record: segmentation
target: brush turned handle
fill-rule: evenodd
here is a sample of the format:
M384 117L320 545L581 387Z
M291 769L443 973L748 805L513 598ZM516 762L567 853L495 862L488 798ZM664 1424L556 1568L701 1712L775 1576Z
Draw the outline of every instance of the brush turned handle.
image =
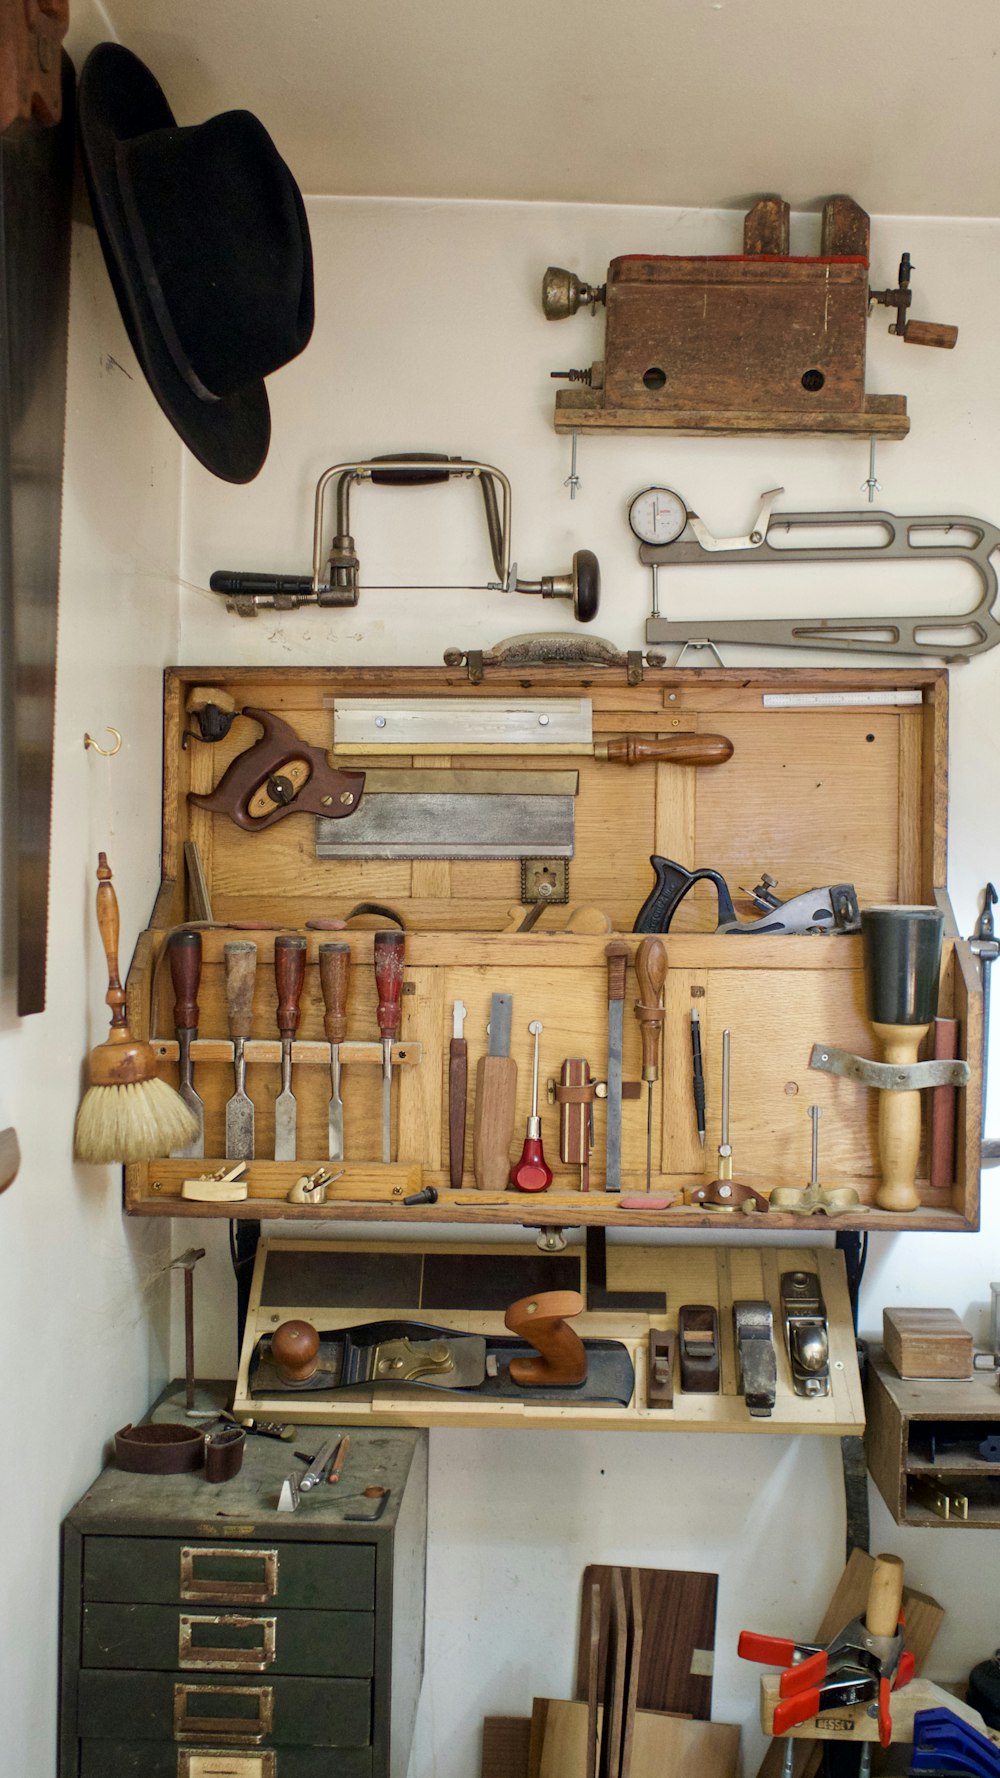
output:
M230 1036L234 1039L249 1037L251 1033L252 1015L257 956L256 945L250 941L232 941L224 945L227 1013Z
M536 1347L539 1357L530 1359L512 1357L509 1368L512 1381L522 1386L574 1386L585 1380L587 1373L587 1356L581 1340L565 1319L580 1314L584 1306L580 1293L568 1290L547 1292L519 1300L509 1307L504 1318L504 1324L515 1336Z
M869 1588L864 1625L871 1636L895 1637L901 1613L904 1571L903 1560L895 1555L880 1554L876 1558Z
M630 766L650 762L661 762L702 766L717 765L728 762L734 751L732 740L722 735L688 732L655 739L630 735L617 737L595 744L594 753L596 759Z
M105 852L100 852L97 870L98 887L96 898L97 923L106 959L109 983L105 1000L112 1013L110 1031L127 1031L126 995L120 979L118 957L120 926L119 909L116 894L112 884L112 875Z
M171 934L168 940L168 952L171 976L175 997L173 1021L175 1030L196 1031L199 1023L199 1007L197 998L202 964L202 941L200 932L186 930Z
M919 1090L884 1091L879 1092L878 1129L881 1182L875 1195L878 1207L892 1211L905 1212L918 1208L921 1202L915 1184L921 1141L921 1095ZM898 1025L873 1022L873 1029L882 1049L882 1058L885 1063L908 1066L916 1061L920 1044L928 1029L928 1025Z
M330 942L319 945L319 963L321 984L325 1008L324 1029L327 1041L332 1045L339 1045L346 1037L346 1011L351 950L347 942Z
M274 970L278 996L277 1015L277 1026L282 1039L293 1038L298 1027L300 1016L300 1001L304 982L306 953L306 939L298 935L279 935L274 942Z
M642 1045L642 1076L645 1081L655 1081L658 1077L658 1063L661 1031L664 1023L664 1011L660 1004L667 968L667 950L662 938L655 936L643 939L636 954L635 969L641 998L635 1004L635 1012L640 1025Z

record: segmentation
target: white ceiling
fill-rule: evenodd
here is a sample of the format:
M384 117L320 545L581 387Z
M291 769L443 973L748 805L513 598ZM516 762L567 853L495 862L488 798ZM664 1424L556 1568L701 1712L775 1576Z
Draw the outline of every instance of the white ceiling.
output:
M180 122L193 122L232 106L246 106L265 122L305 192L736 208L763 191L778 190L799 210L842 190L876 214L1000 215L1000 7L995 0L665 0L159 0L105 0L115 34L153 68Z

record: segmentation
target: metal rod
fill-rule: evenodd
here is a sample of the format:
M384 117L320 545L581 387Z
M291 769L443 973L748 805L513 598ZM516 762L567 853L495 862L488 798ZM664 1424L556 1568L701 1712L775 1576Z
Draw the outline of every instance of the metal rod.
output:
M811 1175L810 1182L813 1187L818 1187L818 1137L819 1119L821 1115L821 1108L815 1104L808 1107L808 1114L812 1122L811 1137Z
M730 1031L727 1027L722 1034L722 1083L721 1106L721 1139L724 1146L729 1146L729 1108L730 1086Z

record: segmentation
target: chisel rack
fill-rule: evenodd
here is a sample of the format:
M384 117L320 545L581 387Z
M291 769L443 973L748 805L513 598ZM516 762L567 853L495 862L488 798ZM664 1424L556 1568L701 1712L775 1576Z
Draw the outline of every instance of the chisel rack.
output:
M197 841L216 926L204 929L195 1083L206 1104L206 1159L139 1163L126 1168L126 1208L133 1213L577 1226L583 1224L740 1230L864 1228L968 1230L978 1225L981 998L975 961L955 930L945 888L948 675L942 671L596 669L565 665L489 671L474 685L462 669L171 669L165 679L164 878L149 930L140 936L127 985L132 1026L157 1044L166 1078L176 1079L170 970L157 966L168 932L191 918L182 846ZM477 1192L471 1170L475 1065L484 1051L491 993L511 993L518 1091L510 1158L516 1160L530 1106L531 1020L543 1021L541 1077L558 1076L564 1056L587 1057L595 1081L608 1073L607 942L621 934L631 952L624 1006L623 1079L637 1083L641 1069L632 923L652 884L652 853L722 872L744 917L755 911L737 892L770 871L784 897L821 884L853 882L861 904L938 901L947 920L939 1013L956 1017L972 1080L958 1092L955 1166L950 1184L931 1188L923 1159L918 1172L919 1208L903 1216L878 1210L877 1094L855 1082L809 1069L815 1043L873 1056L858 936L717 935L712 897L687 896L667 937L664 1048L653 1096L653 1194L674 1196L669 1209L627 1208L604 1188L605 1103L595 1103L591 1191L579 1191L579 1169L559 1162L558 1107L541 1106L543 1139L555 1182L543 1193ZM240 716L217 744L189 738L185 704L193 686L214 687L243 706L275 711L312 747L332 745L334 698L477 699L492 713L524 696L591 706L594 742L701 732L730 737L734 757L717 767L612 763L585 749L439 747L392 760L397 768L579 771L568 901L607 914L612 934L558 931L567 909L554 904L530 932L511 932L524 877L521 860L317 858L313 817L292 812L257 834L188 802L188 791L209 792L260 731ZM246 1083L256 1110L256 1148L243 1204L181 1203L182 1179L222 1165L225 1103L233 1089L223 987L222 946L235 936L257 943L259 973ZM862 1205L833 1219L691 1207L682 1194L718 1173L721 1039L731 1031L733 1178L766 1198L774 1187L809 1183L811 1103L821 1106L820 1184L855 1188ZM320 1210L286 1204L294 1180L327 1160L326 1108L331 1088L317 965L319 944L334 937L350 944L351 960L343 1083L346 1169ZM381 1166L382 1087L372 960L373 915L338 932L305 929L371 900L396 908L406 925L402 1021L392 1078L393 1165ZM293 1069L299 1126L296 1162L273 1161L273 1108L280 1081L271 923L307 932L306 975ZM449 1042L455 1001L467 1007L466 1169L461 1190L449 1190ZM646 1095L623 1105L622 1196L642 1196L646 1182ZM700 1148L692 1104L690 1008L699 1010L708 1106L706 1146ZM430 1184L438 1203L404 1208L399 1199ZM365 769L365 754L336 754L345 770Z

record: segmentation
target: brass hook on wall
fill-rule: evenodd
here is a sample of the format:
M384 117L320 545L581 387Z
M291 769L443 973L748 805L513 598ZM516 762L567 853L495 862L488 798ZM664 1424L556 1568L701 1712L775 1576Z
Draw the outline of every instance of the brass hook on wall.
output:
M115 745L109 749L105 749L87 732L84 736L84 745L86 749L92 748L103 757L109 758L115 756L122 748L122 735L117 729L110 725L106 725L106 730L115 738Z

